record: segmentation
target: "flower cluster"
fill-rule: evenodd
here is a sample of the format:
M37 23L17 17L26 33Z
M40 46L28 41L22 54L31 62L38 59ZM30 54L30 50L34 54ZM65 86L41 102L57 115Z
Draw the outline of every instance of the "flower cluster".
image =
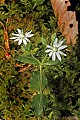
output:
M59 61L60 60L61 62L61 55L66 56L66 54L61 51L67 47L67 45L62 45L64 41L63 40L59 40L58 42L58 38L55 38L55 39L52 46L48 45L47 46L46 51L45 52L49 54L49 57L52 57L52 60L55 61L57 57ZM18 29L17 30L18 33L14 34L16 33L12 33L13 37L9 39L13 39L15 43L17 41L18 41L18 45L20 45L23 41L23 44L27 45L28 41L29 43L30 41L28 38L32 37L34 34L31 34L32 30L28 32L27 31L24 35L23 32L23 28L22 30Z

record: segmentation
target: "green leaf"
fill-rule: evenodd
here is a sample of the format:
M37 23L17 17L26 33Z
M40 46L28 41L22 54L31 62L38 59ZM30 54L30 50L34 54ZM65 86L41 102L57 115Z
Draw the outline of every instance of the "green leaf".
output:
M53 43L56 37L56 33L54 33L53 35L52 33L51 40L51 45L53 45Z
M32 44L30 42L27 44L27 48L26 45L21 46L21 48L22 52L26 52L27 50L27 52L31 51L32 47Z
M38 72L39 73L35 72L34 72L31 77L30 79L30 83L31 87L32 88L40 92L40 73ZM46 87L47 83L47 79L43 74L42 79L42 90Z
M27 63L32 64L39 65L39 59L38 61L35 57L29 56L18 56L20 57L16 58L16 60L24 63L25 65Z
M36 49L35 47L32 51L31 49L31 54L37 54L35 53L39 50L38 46Z
M42 44L47 45L47 41L46 40L43 36L41 39Z
M46 96L44 94L40 95L42 94L39 94L33 97L32 105L34 109L35 114L38 116L40 116L42 114L43 110L46 106L47 102Z
M46 0L32 0L32 2L34 2L39 5L40 4L41 4Z
M31 51L32 47L32 44L29 42L27 45L27 50L30 51Z
M60 61L58 60L54 61L50 60L46 62L45 61L44 65L60 65L64 63L65 61L64 60Z
M53 35L52 33L51 39L52 41L55 40L56 36L56 33L54 33Z

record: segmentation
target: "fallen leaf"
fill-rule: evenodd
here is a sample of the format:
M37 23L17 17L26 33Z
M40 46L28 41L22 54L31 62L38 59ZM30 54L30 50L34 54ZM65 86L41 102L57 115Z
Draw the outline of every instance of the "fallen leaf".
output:
M51 0L52 7L54 11L55 16L58 16L58 26L60 30L60 31L62 34L66 39L68 45L72 45L73 46L76 42L76 37L78 33L78 21L76 21L76 12L74 11L75 12L71 11L68 11L68 7L71 5L69 0Z
M5 0L0 0L0 4L4 3Z
M21 65L17 63L16 62L16 67L20 67L19 68L18 72L24 72L24 71L32 66L31 64Z

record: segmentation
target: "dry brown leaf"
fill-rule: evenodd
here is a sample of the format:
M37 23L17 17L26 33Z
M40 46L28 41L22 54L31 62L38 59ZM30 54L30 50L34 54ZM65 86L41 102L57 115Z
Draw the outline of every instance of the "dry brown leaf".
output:
M24 66L20 68L18 72L24 72L24 71L32 66L31 64L27 64L29 65L24 65Z
M18 72L24 72L24 71L32 66L31 64L21 65L17 63L16 62L16 67L20 67L19 68Z
M0 4L4 3L5 0L0 0Z
M67 8L71 5L69 0L51 0L52 7L54 11L54 13L57 17L58 15L58 26L60 30L60 31L62 34L66 39L68 45L72 45L70 44L74 45L76 42L76 36L78 33L78 22L76 20L76 14L74 10L74 12L70 11L67 10Z

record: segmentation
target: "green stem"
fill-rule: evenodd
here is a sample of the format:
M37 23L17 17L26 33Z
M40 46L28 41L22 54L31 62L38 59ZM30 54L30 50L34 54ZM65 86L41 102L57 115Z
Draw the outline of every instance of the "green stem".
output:
M37 59L35 59L37 58L32 55L33 59L34 59L40 64L41 64L39 60Z
M44 64L45 59L46 61L47 53L42 61L42 64Z
M42 65L40 65L40 93L42 96Z

